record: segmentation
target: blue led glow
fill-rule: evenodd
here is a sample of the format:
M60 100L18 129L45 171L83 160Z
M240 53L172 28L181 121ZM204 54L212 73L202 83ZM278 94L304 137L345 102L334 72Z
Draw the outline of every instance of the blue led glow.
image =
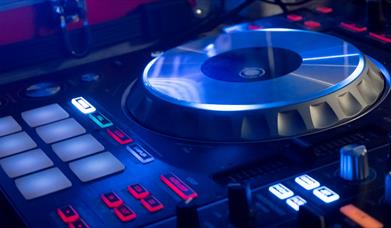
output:
M71 102L78 110L84 114L87 114L92 113L96 111L96 108L92 105L85 99L82 97L72 98Z
M307 203L307 201L301 197L296 195L297 196L294 196L286 200L287 205L288 205L294 209L295 211L299 211L299 207Z
M269 187L269 191L274 195L280 199L282 199L280 200L286 199L294 195L293 191L292 191L288 188L282 184L280 183L278 184L276 184Z
M330 203L335 201L339 199L340 197L339 195L327 187L326 186L322 186L322 187L317 188L313 190L313 194L326 203Z
M305 174L295 178L295 182L307 190L311 190L320 186L320 183L310 176Z

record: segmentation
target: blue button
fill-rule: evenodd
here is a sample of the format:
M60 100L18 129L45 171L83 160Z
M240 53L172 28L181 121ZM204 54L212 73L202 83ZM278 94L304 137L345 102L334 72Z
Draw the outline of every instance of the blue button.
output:
M47 125L39 127L36 130L37 133L42 139L46 143L51 143L59 141L79 135L84 134L86 131L77 121L72 118L69 118L64 120Z
M299 207L307 203L307 201L301 197L297 195L287 199L286 201L287 205L288 205L294 209L295 211L299 211Z
M280 183L269 187L269 191L274 195L280 199L286 199L294 195L293 191L292 191L288 188L282 184Z
M18 123L15 120L12 116L8 116L0 118L0 136L2 136L14 133L22 130L22 129Z
M35 127L54 122L59 120L64 119L69 117L69 115L62 107L57 104L53 104L49 105L34 109L20 113L25 122L31 127Z
M137 159L142 163L148 163L154 160L154 157L145 150L145 149L138 145L134 144L135 145L131 145L127 146L127 150Z
M323 201L323 202L328 203L333 202L339 199L340 197L339 195L327 187L326 186L322 186L322 187L317 188L313 190L313 194Z
M295 178L295 182L307 190L311 190L320 186L320 183L310 176L305 174Z
M112 126L113 124L108 118L101 113L97 112L95 112L88 115L90 119L92 119L98 126L102 128L106 128Z
M19 133L18 133L6 136L0 138L0 158L2 158L8 156L28 150L35 148L37 145L26 132L21 132Z

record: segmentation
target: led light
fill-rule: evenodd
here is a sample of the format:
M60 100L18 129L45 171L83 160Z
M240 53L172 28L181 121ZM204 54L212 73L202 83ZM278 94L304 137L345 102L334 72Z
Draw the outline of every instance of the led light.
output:
M301 197L299 196L294 196L286 200L286 203L296 211L299 211L299 207L307 203L307 201Z
M95 113L89 114L88 117L95 122L98 126L102 128L106 128L112 126L113 124L108 118L101 113L97 112Z
M323 202L328 203L333 202L339 199L340 197L339 195L327 187L326 186L322 186L322 187L317 188L313 190L313 194L323 201Z
M72 104L80 111L85 114L87 114L92 113L96 111L96 108L93 106L86 100L82 97L78 97L71 100Z
M269 191L274 195L278 197L280 199L286 199L294 195L293 191L292 191L288 188L282 184L280 183L269 187Z
M320 186L320 183L308 175L305 174L305 175L300 176L295 178L295 182L307 190L311 190Z

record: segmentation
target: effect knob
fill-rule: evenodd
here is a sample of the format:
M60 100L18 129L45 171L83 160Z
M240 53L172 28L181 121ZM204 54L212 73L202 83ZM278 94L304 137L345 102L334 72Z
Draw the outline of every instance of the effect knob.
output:
M228 198L229 216L230 222L235 225L239 227L248 227L251 222L252 214L252 210L251 206L252 200L251 191L249 185L245 185L237 183L233 183L228 185Z
M368 163L367 150L364 145L359 145L353 144L345 146L340 149L340 177L345 180L352 181L361 181L366 179L369 175L369 168Z

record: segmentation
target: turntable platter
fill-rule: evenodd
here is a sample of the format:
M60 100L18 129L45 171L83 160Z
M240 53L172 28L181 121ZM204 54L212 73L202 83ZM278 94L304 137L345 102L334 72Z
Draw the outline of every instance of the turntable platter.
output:
M352 45L338 38L316 32L282 29L267 29L265 30L230 33L191 42L166 52L148 64L141 79L131 88L128 100L128 110L133 118L150 129L176 137L205 140L264 140L310 133L336 126L356 118L366 112L384 97L388 88L388 75L377 62L373 61Z

